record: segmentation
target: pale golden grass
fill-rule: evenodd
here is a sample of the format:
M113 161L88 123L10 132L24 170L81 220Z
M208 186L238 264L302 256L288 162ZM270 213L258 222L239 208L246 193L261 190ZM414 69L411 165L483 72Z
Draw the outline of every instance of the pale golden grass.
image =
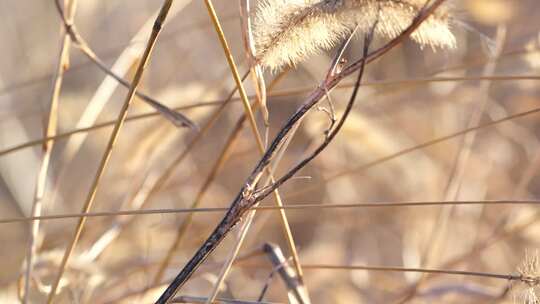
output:
M490 0L465 1L464 7L476 10L466 22L493 37L499 15L520 15L518 19L503 18L509 27L508 42L493 73L482 73L489 59L478 47L478 35L458 30L450 6L449 29L458 36L459 49L451 52L421 52L422 48L446 49L414 40L370 65L358 104L337 141L291 183L280 189L287 204L283 208L267 202L256 208L258 214L230 274L223 277L223 287L217 298L255 303L273 267L260 254L260 246L267 241L279 243L288 259L290 255L277 213L285 210L295 236L307 286L315 303L399 303L400 297L409 294L408 303L533 303L537 302L538 258L535 249L539 233L538 190L538 80L538 19L533 0L504 1L512 14L494 10ZM41 220L38 238L44 240L34 256L35 266L29 284L33 299L44 299L61 264L63 250L79 218L89 219L60 281L55 303L151 303L227 209L227 203L258 158L258 148L251 133L235 128L242 109L237 96L225 108L224 101L234 85L202 3L193 2L164 31L175 39L160 40L141 90L175 105L203 126L201 134L175 129L145 105L134 104L110 162L91 213L80 210L109 133L118 120L114 118L119 108L108 107L96 121L78 129L76 124L104 75L76 51L60 95L59 133L43 136L51 87L32 81L53 72L58 48L58 27L54 27L44 41L26 36L46 14L28 14L38 17L15 22L23 3L7 4L6 27L0 29L6 61L0 61L0 82L3 88L20 88L0 93L1 161L8 161L24 152L39 154L38 145L55 142L47 183L59 189L59 200L53 205L46 195L43 216L5 214L0 219L0 241L6 250L0 250L0 303L16 303L23 293L24 264L11 262L9 254L24 256L24 250L18 250L15 227ZM107 55L113 46L125 45L159 4L138 0L118 3L80 2L76 23L95 51L110 65L115 59ZM328 64L326 56L312 56L327 50L330 46L300 54L295 64L304 63L286 75L278 86L267 93L271 135L319 81ZM236 245L232 237L221 245L190 280L178 301L207 302L221 267ZM319 111L307 118L281 160L284 169L297 162L315 144L328 124L326 115ZM443 241L448 244L431 267L418 268L440 209L446 205L459 211L450 215ZM478 133L463 171L455 180L462 182L457 201L444 199L444 188L465 134ZM219 17L235 15L231 22L221 23L235 60L244 59L237 4L214 1ZM152 282L179 228L187 223L188 213L191 221L160 282ZM66 137L89 132L89 139L68 167L63 156ZM287 290L278 275L273 277L262 303L287 303ZM86 253L99 246L100 239L118 223L132 223L121 227L121 233L90 262ZM346 80L331 95L339 114L352 84ZM11 203L5 168L0 165L0 208ZM12 131L4 121L16 120L29 131L29 137L3 138ZM32 192L38 171L23 174L29 163L14 163L25 180L23 187ZM490 98L479 125L466 123L485 96ZM408 290L422 272L427 282L414 294ZM481 299L465 290L471 285L490 292ZM360 56L356 40L346 56L349 62ZM188 92L194 84L211 94L204 97ZM43 71L23 60L50 62ZM246 83L247 96L253 103L256 87ZM377 44L386 42L392 33L379 32ZM64 166L66 179L56 185L56 178ZM15 24L21 39L9 38ZM351 2L326 1L336 8ZM196 199L206 208L189 208ZM487 24L478 14L493 15ZM110 96L111 100L124 97L123 91ZM511 285L515 299L504 291ZM226 141L236 131L234 145ZM204 199L195 198L203 187ZM525 247L531 249L526 257L521 256ZM437 73L459 69L457 74ZM58 24L58 15L47 23ZM126 80L135 71L127 69ZM165 98L162 92L175 91ZM218 172L211 169L218 162ZM10 68L9 60L18 64Z

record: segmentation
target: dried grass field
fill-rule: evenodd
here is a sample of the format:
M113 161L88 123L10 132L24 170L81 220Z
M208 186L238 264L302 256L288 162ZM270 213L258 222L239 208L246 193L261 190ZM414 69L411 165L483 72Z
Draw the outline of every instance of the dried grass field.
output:
M0 303L401 303L540 303L540 84L540 3L536 0L178 0L119 0L113 1L0 1Z

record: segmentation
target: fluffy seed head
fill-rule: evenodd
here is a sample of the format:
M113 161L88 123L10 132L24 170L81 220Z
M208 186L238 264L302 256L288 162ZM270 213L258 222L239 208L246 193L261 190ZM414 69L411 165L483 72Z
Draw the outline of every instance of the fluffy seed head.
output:
M285 65L294 65L309 56L331 48L349 34L357 25L359 33L366 33L378 21L375 31L376 35L383 38L395 38L408 27L424 6L426 0L261 0L253 18L253 31L258 61L264 67L276 70ZM422 46L429 46L435 49L456 47L456 39L451 31L452 19L449 5L443 5L432 15L412 34L411 38Z

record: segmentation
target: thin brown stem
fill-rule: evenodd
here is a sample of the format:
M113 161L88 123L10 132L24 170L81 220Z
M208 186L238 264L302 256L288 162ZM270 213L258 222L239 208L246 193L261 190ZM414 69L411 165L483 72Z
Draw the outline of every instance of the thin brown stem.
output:
M540 205L540 200L482 200L478 201L424 201L402 202L385 202L363 203L339 204L333 204L325 203L321 204L309 203L289 204L285 206L260 206L249 208L257 211L285 210L300 210L351 209L365 208L416 207L445 206L443 205L461 205L465 206L476 205ZM127 210L104 212L97 212L77 213L50 215L45 215L33 217L20 217L0 219L0 224L35 221L42 221L68 219L84 217L100 217L121 216L144 215L174 214L191 213L224 212L229 208L211 207L213 208L183 208Z
M529 75L515 76L506 76L501 76L477 77L474 76L468 77L442 77L411 80L379 81L375 82L366 82L363 86L384 86L407 85L417 85L441 82L472 81L480 81L484 80L497 81L540 80L540 76ZM20 150L42 144L46 141L54 141L68 137L76 134L93 131L112 126L116 123L116 120L112 120L89 127L77 129L70 131L58 134L54 136L38 139L17 145L0 151L0 157L16 152ZM304 94L313 90L313 87L308 87L288 90L272 91L268 92L268 97L279 97ZM228 99L203 102L173 108L173 110L184 110L202 107L220 106L228 100ZM154 117L160 115L160 112L150 112L148 113L134 115L126 117L126 122ZM337 85L335 89L347 89L352 87L352 83L346 83ZM230 102L238 102L240 98L231 98ZM249 96L250 100L255 96Z
M376 271L391 272L411 272L429 274L440 274L449 275L468 276L499 279L510 281L519 281L523 282L538 281L538 278L525 277L521 275L503 274L480 272L436 269L418 268L394 267L372 266L350 265L340 265L318 264L306 264L302 266L306 269L315 270L356 270Z

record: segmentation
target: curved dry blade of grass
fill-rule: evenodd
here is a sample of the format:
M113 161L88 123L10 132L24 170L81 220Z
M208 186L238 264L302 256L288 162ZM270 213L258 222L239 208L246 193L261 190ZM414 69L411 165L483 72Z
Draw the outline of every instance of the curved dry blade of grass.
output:
M131 40L130 44L120 55L110 69L102 62L84 40L78 33L74 24L70 23L65 23L66 27L75 46L102 70L107 74L89 102L76 124L76 128L86 128L94 124L107 103L111 100L112 95L116 90L119 84L121 84L129 88L129 83L122 78L142 56L145 49L144 40L152 29L153 24L159 13L158 11L152 15ZM55 185L61 185L66 173L66 167L73 159L80 149L87 138L87 134L82 134L70 138L63 149L62 156L64 166L60 171L56 180ZM136 91L135 94L140 95L142 99L148 103L165 117L172 121L177 125L185 124L196 128L194 124L186 117L181 114L168 109L159 102L152 98ZM183 0L182 2L174 6L171 12L173 16L181 11L192 0ZM58 186L53 191L53 200L59 192Z
M135 94L160 114L174 125L178 127L187 127L197 131L198 129L197 125L183 114L173 110L163 104L155 99L143 93L137 91ZM123 86L129 89L129 82L125 80L108 68L106 66L101 59L97 57L93 51L89 48L87 44L79 40L77 45L79 49L103 71ZM110 90L112 95L112 90Z
M43 133L45 138L55 137L58 123L58 111L60 94L63 82L64 73L67 69L69 65L70 49L70 38L66 31L62 29L60 49L53 84L49 108L47 124ZM31 216L36 217L41 215L44 195L46 190L47 179L54 141L45 141L42 147L42 161L37 176L36 186L34 195L34 199L31 212ZM31 231L29 241L27 248L26 265L26 269L24 277L24 290L22 302L27 304L29 300L30 283L30 279L32 275L33 258L37 250L37 246L36 241L38 237L39 229L39 221L34 221L31 226ZM64 1L67 13L66 19L71 23L75 15L77 4L77 0Z
M263 300L272 280L273 277L277 272L287 288L290 302L300 303L305 302L305 295L294 271L290 266L288 259L284 255L280 247L272 243L266 243L262 245L262 250L270 261L273 267L272 271L270 273L258 298L259 301Z
M121 128L127 115L127 112L135 94L135 92L142 78L144 71L170 8L172 5L172 0L165 0L157 17L153 27L152 33L149 39L144 53L140 61L130 88L118 117L118 120L113 130L106 148L101 160L87 197L82 209L83 212L88 212L91 208L93 204L99 183L109 161L115 143L118 137ZM53 302L58 287L68 262L80 237L83 228L86 221L85 216L79 220L74 233L65 252L60 265L59 271L52 285L47 302L49 304Z

